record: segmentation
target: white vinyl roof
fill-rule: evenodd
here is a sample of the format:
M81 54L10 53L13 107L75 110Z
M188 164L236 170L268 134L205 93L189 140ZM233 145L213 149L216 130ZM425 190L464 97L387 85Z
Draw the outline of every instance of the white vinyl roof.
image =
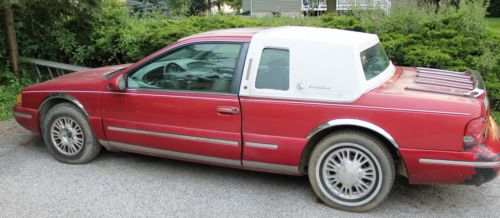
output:
M381 85L393 75L395 67L391 64L385 72L370 80L366 80L361 63L361 52L379 43L378 35L351 31L324 28L302 27L294 27L290 26L265 29L256 33L252 38L246 61L240 95L247 96L312 100L321 100L339 102L353 102L363 94ZM264 48L273 48L289 50L290 58L290 88L286 91L266 89L256 89L255 81L261 54Z
M360 48L366 48L367 44L372 44L379 41L377 35L373 34L351 31L327 28L304 27L294 26L287 26L283 27L279 27L266 29L260 31L254 35L253 39L270 39L291 40L295 42L300 41L313 41L316 43L327 43L331 45L334 44L340 46L350 46Z

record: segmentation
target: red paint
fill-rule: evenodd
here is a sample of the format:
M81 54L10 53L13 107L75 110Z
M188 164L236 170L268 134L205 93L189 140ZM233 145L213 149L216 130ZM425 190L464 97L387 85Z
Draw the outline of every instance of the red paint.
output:
M112 141L192 154L235 160L242 160L298 167L307 141L307 135L320 124L337 119L357 119L372 123L387 131L397 142L411 183L460 183L474 175L476 171L470 167L462 167L422 164L418 162L421 158L466 161L477 161L478 153L473 151L464 151L463 138L466 124L473 119L486 115L488 109L482 104L485 94L477 99L403 90L410 81L413 68L398 68L396 74L389 81L352 103L338 103L244 97L233 95L127 90L123 92L110 92L106 86L110 81L156 56L176 47L189 43L203 41L235 41L248 42L251 38L252 33L217 36L213 34L189 37L159 51L134 64L103 68L63 76L53 80L38 84L23 90L23 105L15 105L14 111L32 115L32 119L16 117L17 122L24 127L39 134L39 109L42 102L52 94L63 93L71 96L81 103L89 115L89 121L97 138L103 140ZM237 142L237 146L225 145L209 142L199 142L185 139L108 130L108 127L115 127ZM490 133L483 146L491 153L498 155L500 151L499 134L495 123L490 118ZM266 149L242 146L244 141L277 145L278 149ZM103 75L121 68L125 68L112 78L106 79ZM229 113L228 109L237 109L238 113Z

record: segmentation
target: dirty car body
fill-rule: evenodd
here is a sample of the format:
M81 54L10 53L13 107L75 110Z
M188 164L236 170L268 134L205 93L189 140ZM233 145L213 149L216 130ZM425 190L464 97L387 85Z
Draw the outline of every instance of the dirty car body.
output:
M330 206L351 211L365 211L378 205L382 199L377 193L392 185L390 169L406 177L413 184L467 184L480 185L497 177L500 166L500 140L499 131L490 113L489 103L481 76L474 72L457 72L435 69L394 66L388 59L376 35L338 30L301 27L281 27L220 30L187 37L133 64L107 67L69 74L25 89L14 108L15 118L20 125L44 136L49 147L55 147L56 155L71 155L80 151L66 146L78 133L69 124L58 129L57 122L51 126L47 116L64 116L50 111L58 105L64 103L77 109L87 121L94 139L106 149L131 152L236 168L294 175L308 174L318 196Z

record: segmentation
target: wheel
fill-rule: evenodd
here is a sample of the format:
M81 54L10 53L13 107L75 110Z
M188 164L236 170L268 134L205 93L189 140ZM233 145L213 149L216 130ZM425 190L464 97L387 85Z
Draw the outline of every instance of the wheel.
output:
M370 210L374 208L384 201L390 192L394 183L395 175L395 171L394 162L390 153L381 141L369 134L353 131L344 131L331 134L320 141L312 152L309 162L308 174L311 185L317 196L326 204L337 209L354 212L362 212Z
M76 107L69 103L62 103L55 106L48 111L43 121L43 137L49 151L55 159L61 162L75 164L81 164L89 162L95 158L99 154L101 147L93 133L85 115Z

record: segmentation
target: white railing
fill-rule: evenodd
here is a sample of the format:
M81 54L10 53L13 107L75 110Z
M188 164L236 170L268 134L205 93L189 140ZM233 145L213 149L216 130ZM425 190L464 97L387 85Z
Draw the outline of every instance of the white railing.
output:
M357 7L361 9L365 9L370 8L379 7L386 11L387 12L389 12L391 7L391 1L389 0L337 0L337 10L351 10L353 7Z
M38 78L39 82L47 79L51 79L65 74L70 72L83 71L91 69L91 68L73 65L62 63L45 60L40 59L28 58L22 58L22 62L33 64L37 73Z

